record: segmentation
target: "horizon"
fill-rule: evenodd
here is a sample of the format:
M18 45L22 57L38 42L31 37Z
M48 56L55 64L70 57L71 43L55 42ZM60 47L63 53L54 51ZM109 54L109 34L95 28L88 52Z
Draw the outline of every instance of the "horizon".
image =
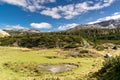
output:
M0 19L1 17L0 24L0 29L28 29L26 28L38 30L42 32L50 32L65 30L76 27L76 26L84 24L92 24L98 22L114 19L120 19L120 10L119 5L120 1L118 0L79 0L65 0L61 1L57 0L19 0L0 0L0 13L1 11Z

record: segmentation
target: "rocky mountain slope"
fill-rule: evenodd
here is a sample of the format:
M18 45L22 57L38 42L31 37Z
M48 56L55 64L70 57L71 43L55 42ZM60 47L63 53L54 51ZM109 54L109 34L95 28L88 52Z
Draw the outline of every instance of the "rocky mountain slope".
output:
M27 36L28 35L40 33L40 31L39 30L27 29L20 29L18 30L3 30L5 31L11 35L12 36L22 36L26 35Z
M99 25L103 27L113 28L120 27L120 20L107 20L109 21L104 21L97 23L93 24L95 25Z
M78 31L80 32L80 30L89 29L98 29L102 30L105 29L113 29L120 28L120 20L108 20L106 21L102 21L98 23L90 24L82 24L68 30L65 31L68 32L77 32L75 31L79 32Z
M2 30L0 30L0 37L9 36L10 36L10 34Z

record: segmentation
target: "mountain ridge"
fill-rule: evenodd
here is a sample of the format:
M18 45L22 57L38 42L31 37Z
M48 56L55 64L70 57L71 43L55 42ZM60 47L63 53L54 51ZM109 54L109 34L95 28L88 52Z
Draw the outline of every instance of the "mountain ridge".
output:
M102 21L102 22L95 23L95 25L99 25L105 27L115 27L113 28L118 27L120 27L120 20L115 20L111 19L111 20Z
M92 24L82 24L77 26L73 28L71 28L67 30L64 31L68 31L74 30L87 29L109 29L120 28L120 20L115 20L111 19L113 20L107 20L96 23Z

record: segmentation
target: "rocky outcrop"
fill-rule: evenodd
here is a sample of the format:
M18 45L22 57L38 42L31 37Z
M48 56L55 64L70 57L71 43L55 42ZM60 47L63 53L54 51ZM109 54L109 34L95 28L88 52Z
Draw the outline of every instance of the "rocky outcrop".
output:
M0 34L1 36L0 37L3 37L10 36L10 34L2 30L0 30Z

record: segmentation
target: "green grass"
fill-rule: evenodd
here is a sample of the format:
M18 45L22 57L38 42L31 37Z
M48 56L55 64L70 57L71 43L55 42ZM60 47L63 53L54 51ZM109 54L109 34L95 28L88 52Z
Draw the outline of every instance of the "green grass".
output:
M0 80L86 80L86 75L90 72L94 72L98 70L101 66L102 59L101 57L95 58L82 58L66 57L65 54L58 53L62 50L58 49L53 49L35 50L26 50L21 48L5 47L0 47ZM44 64L59 64L62 63L73 63L79 65L79 67L70 71L60 73L56 73L56 74L45 72L47 71L40 70L42 74L43 75L29 75L29 72L27 71L32 71L35 67L34 65ZM29 66L26 71L25 71L21 73L20 70L25 67L22 65L21 64L23 63L25 65ZM8 64L9 66L12 65L12 67L7 67L4 65ZM48 58L46 57L53 57L52 59ZM16 70L17 70L17 72L13 71ZM33 65L31 64L35 64Z

